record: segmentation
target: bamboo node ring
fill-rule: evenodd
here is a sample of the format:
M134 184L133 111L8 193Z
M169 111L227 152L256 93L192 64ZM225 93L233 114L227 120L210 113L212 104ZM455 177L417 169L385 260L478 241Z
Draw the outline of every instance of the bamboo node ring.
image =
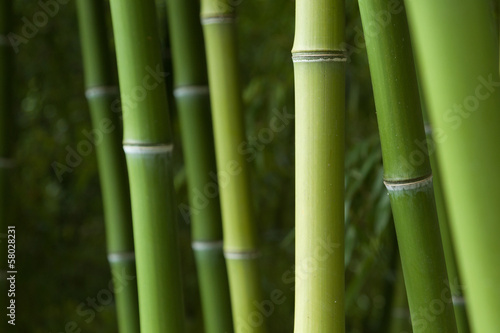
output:
M307 52L303 51L295 52L292 53L292 59L294 63L299 62L346 62L347 60L346 54L344 50L339 50L329 51L323 50L321 51L311 51Z
M222 249L223 245L223 241L193 241L191 245L193 250L198 251L223 250Z
M124 144L123 147L125 153L128 154L158 154L171 153L173 149L173 144L159 145L144 145L128 144Z
M87 99L90 99L98 97L107 96L111 96L118 95L119 93L119 88L116 86L96 86L94 87L89 88L85 91L85 95Z
M193 85L189 85L191 86L181 86L174 89L173 93L176 98L187 96L198 95L208 95L209 91L209 87L205 85L201 86Z
M213 16L202 16L201 19L201 24L203 25L218 24L227 24L234 23L235 21L235 15L233 14L223 14L225 15Z
M107 256L108 260L110 263L114 263L128 261L135 261L135 253L133 252L117 252L113 253L109 253Z
M432 186L432 180L433 182L432 174L428 175L428 176L411 179L408 180L395 182L396 181L388 181L384 180L384 183L388 191L401 191L418 189L430 186Z
M224 256L226 259L235 260L249 260L257 258L260 256L260 252L252 250L248 251L230 251L224 250Z

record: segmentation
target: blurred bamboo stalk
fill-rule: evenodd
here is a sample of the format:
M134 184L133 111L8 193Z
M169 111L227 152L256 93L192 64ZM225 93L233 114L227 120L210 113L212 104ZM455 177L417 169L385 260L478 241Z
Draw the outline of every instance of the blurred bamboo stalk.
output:
M210 333L231 332L233 326L227 272L222 249L222 227L219 197L200 198L200 193L205 193L206 187L212 184L216 187L216 181L209 176L216 171L215 155L212 128L212 122L203 36L199 15L199 2L195 0L167 0L167 8L175 86L174 95L176 100L180 124L187 177L192 234L192 247L195 255L201 298L205 332Z
M97 0L77 0L77 9L87 98L91 115L93 128L90 133L96 149L99 170L107 240L108 257L113 277L124 275L135 277L125 285L120 285L120 280L115 279L115 298L119 332L124 333L139 332L139 320L136 275L129 187L125 158L122 148L121 140L122 136L121 123L118 113L112 111L111 106L113 102L119 98L119 90L113 76L113 63L108 41L104 2Z
M264 318L257 310L258 316L252 316L263 297L260 284L260 277L257 260L258 256L256 232L256 222L253 215L247 162L244 156L238 152L238 146L245 140L244 123L238 64L234 8L229 1L209 0L201 0L201 18L205 40L213 124L220 196L221 200L224 241L224 252L228 273L235 332L266 332Z
M421 77L422 89L426 99L437 147L439 167L441 171L443 189L448 204L451 232L455 245L459 270L465 286L464 290L467 301L467 308L472 331L488 333L498 331L500 320L498 313L500 306L500 289L497 284L500 279L500 265L496 264L500 246L498 239L500 232L498 199L500 195L500 152L497 147L500 140L500 114L499 69L498 32L493 18L490 1L484 0L477 1L467 0L453 3L451 8L449 3L424 0L415 1L409 0L407 6L413 44L415 48Z

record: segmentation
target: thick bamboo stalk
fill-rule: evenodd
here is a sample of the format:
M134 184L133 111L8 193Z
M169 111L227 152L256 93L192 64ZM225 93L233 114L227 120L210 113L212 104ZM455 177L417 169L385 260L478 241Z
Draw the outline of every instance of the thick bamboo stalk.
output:
M344 209L345 83L345 54L341 47L344 37L344 0L297 0L295 38L292 52L295 79L296 139L296 251L295 268L303 273L296 279L295 312L295 333L322 332L345 332L344 307Z
M126 156L130 185L139 300L140 326L142 332L184 332L184 312L178 253L176 222L174 206L173 170L171 161L172 145L166 93L161 57L154 0L110 0L116 45L121 98L123 111L124 131L123 145Z
M359 6L363 25L379 126L384 166L384 181L389 192L401 257L403 271L414 332L453 332L457 331L449 287L442 281L448 281L432 183L432 174L428 155L419 149L418 143L425 145L425 134L415 69L405 12L402 2L397 10L392 8L393 1L385 0L359 0ZM379 20L381 13L387 13L383 21ZM415 159L418 154L419 163L412 163ZM374 24L379 30L373 29Z
M233 326L227 272L222 249L222 222L218 195L213 196L210 191L217 187L217 180L210 176L216 172L215 154L212 129L212 122L203 36L199 15L199 2L195 0L167 0L167 8L174 75L174 91L179 117L187 176L192 234L192 246L195 254L202 305L205 332L210 333L231 332Z
M206 47L209 82L217 165L222 213L224 241L224 253L228 270L234 326L235 332L265 332L264 316L255 305L263 301L257 263L258 253L255 226L256 222L253 217L247 161L238 151L238 146L245 140L243 111L239 80L234 17L234 8L229 3L222 3L217 0L201 0L201 16Z
M86 94L91 114L93 128L90 132L90 139L95 146L98 161L106 230L108 257L113 276L127 275L136 276L129 187L125 158L122 148L121 141L122 134L119 114L113 111L111 107L114 101L118 99L119 92L113 76L113 63L109 49L108 43L104 3L99 0L77 0L77 8L85 78ZM137 293L137 284L135 279L124 284L115 279L115 298L119 332L139 332L139 319Z
M489 0L467 0L456 2L446 1L408 0L407 5L412 36L422 77L421 83L426 100L437 144L438 160L442 175L443 190L447 197L452 235L456 245L458 265L464 284L471 330L475 332L496 332L500 326L498 311L500 307L500 289L497 284L500 279L500 265L496 264L500 246L498 239L500 232L499 216L500 178L497 173L500 168L500 152L497 147L500 137L498 126L500 122L500 99L498 65L498 38Z
M13 218L11 182L13 170L15 163L13 153L14 142L13 138L14 120L12 97L13 59L13 50L7 38L7 34L11 31L12 1L1 1L0 4L0 232L2 235L0 239L0 254L2 257L0 267L0 304L4 310L10 305L8 295L8 285L6 280L8 245L8 225L15 225ZM4 319L0 325L0 330L8 331L7 326L7 321L12 319L7 315ZM11 310L6 310L8 314Z

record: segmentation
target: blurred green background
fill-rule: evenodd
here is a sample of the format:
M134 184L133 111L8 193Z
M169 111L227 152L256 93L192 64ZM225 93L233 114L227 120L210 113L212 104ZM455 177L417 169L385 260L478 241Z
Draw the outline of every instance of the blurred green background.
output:
M103 217L95 152L85 157L81 164L59 182L51 164L65 161L68 146L75 149L78 142L84 138L82 131L92 129L84 94L80 48L74 1L70 1L25 43L21 44L15 58L14 100L17 131L16 154L18 165L13 180L12 196L15 200L15 222L17 226L17 332L65 332L66 323L73 321L82 332L117 332L114 303L94 309L95 316L81 315L81 310L92 309L87 298L95 298L101 289L107 289L111 278L106 258ZM248 143L255 151L250 162L255 212L262 244L262 280L265 296L276 288L284 292L285 302L276 306L268 317L269 332L293 332L294 214L294 130L293 121L264 146L255 140L260 130L267 127L275 111L294 113L293 68L290 54L294 32L294 0L240 0L234 2L238 7L239 51ZM355 0L348 0L346 6L347 14L346 47L350 56L347 67L346 196L346 262L347 332L387 332L393 308L391 303L399 258L395 241L388 198L382 182L382 166L373 99L357 4ZM199 299L194 262L190 247L189 224L179 212L178 216L188 332L202 332ZM177 204L187 204L187 198L178 121L173 103L170 108L176 139L175 157ZM32 22L34 14L42 9L37 1L14 0L13 33L20 34L26 19ZM165 17L164 1L157 1L166 70L171 72Z

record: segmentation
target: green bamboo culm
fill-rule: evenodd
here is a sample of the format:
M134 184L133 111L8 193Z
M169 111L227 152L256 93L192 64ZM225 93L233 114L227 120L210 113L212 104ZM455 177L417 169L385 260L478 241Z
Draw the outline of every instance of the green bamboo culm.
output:
M5 234L0 240L0 252L3 257L0 266L0 304L4 310L9 306L7 294L8 284L6 280L8 246L8 240L12 234L8 226L15 226L12 207L14 203L12 196L12 185L11 181L14 167L15 167L14 152L14 116L12 98L13 64L13 50L7 36L8 33L12 31L11 19L12 15L12 1L1 1L0 4L0 233ZM7 315L0 325L0 330L8 331L6 322L12 319ZM8 315L10 310L6 310Z
M359 7L364 30L380 135L384 167L384 181L389 193L401 258L404 277L414 332L457 332L450 290L446 283L447 274L434 196L431 168L426 148L423 153L418 144L426 146L426 141L417 81L404 5L401 1L385 0L359 0ZM386 13L381 21L381 13Z
M112 109L113 102L119 99L119 92L114 76L112 56L109 47L104 3L100 0L77 0L77 9L87 98L91 115L93 129L89 132L96 149L103 202L107 241L108 257L114 279L115 300L116 304L119 333L132 333L139 332L139 321L136 274L129 187L125 157L121 142L122 135L120 115Z
M429 145L429 155L433 176L433 182L435 199L445 259L450 289L452 297L458 332L461 333L468 333L470 332L466 309L465 300L463 296L462 285L458 270L455 252L455 248L450 228L447 208L441 182L441 176L435 151L435 145L431 126L426 116L426 112L423 113L426 134Z
M426 100L436 143L443 190L446 195L452 237L455 244L459 272L463 281L469 321L473 332L496 332L500 326L498 311L500 307L500 289L497 284L500 279L500 265L496 264L500 246L498 239L500 232L498 199L500 195L500 152L497 146L500 141L500 115L498 111L500 107L498 33L492 13L490 0L466 0L452 3L448 1L408 0L406 4L412 36L421 75L421 84Z
M344 179L345 125L345 52L341 46L344 41L344 0L296 0L295 38L292 53L295 80L296 182L296 251L295 268L302 273L296 278L295 301L295 333L322 332L330 332L337 333L345 331L344 306Z
M195 0L167 0L167 9L174 76L174 94L176 101L181 129L182 142L187 176L192 234L192 247L195 255L201 298L205 332L210 333L231 332L233 327L228 279L222 248L222 224L219 198L211 192L217 185L215 154L212 129L212 122L203 36L199 15L199 2Z
M240 88L236 43L235 16L233 2L228 0L201 0L201 18L205 40L214 133L219 190L221 202L224 242L224 253L228 272L234 332L266 332L264 317L255 305L265 300L261 291L256 233L256 222L253 216L247 162L244 157L238 150L238 146L245 141L243 109Z
M130 185L134 240L136 259L140 321L141 333L184 332L184 311L181 281L174 197L172 161L172 141L164 76L156 16L155 2L151 0L110 0L116 47L124 128L123 143L127 163Z

